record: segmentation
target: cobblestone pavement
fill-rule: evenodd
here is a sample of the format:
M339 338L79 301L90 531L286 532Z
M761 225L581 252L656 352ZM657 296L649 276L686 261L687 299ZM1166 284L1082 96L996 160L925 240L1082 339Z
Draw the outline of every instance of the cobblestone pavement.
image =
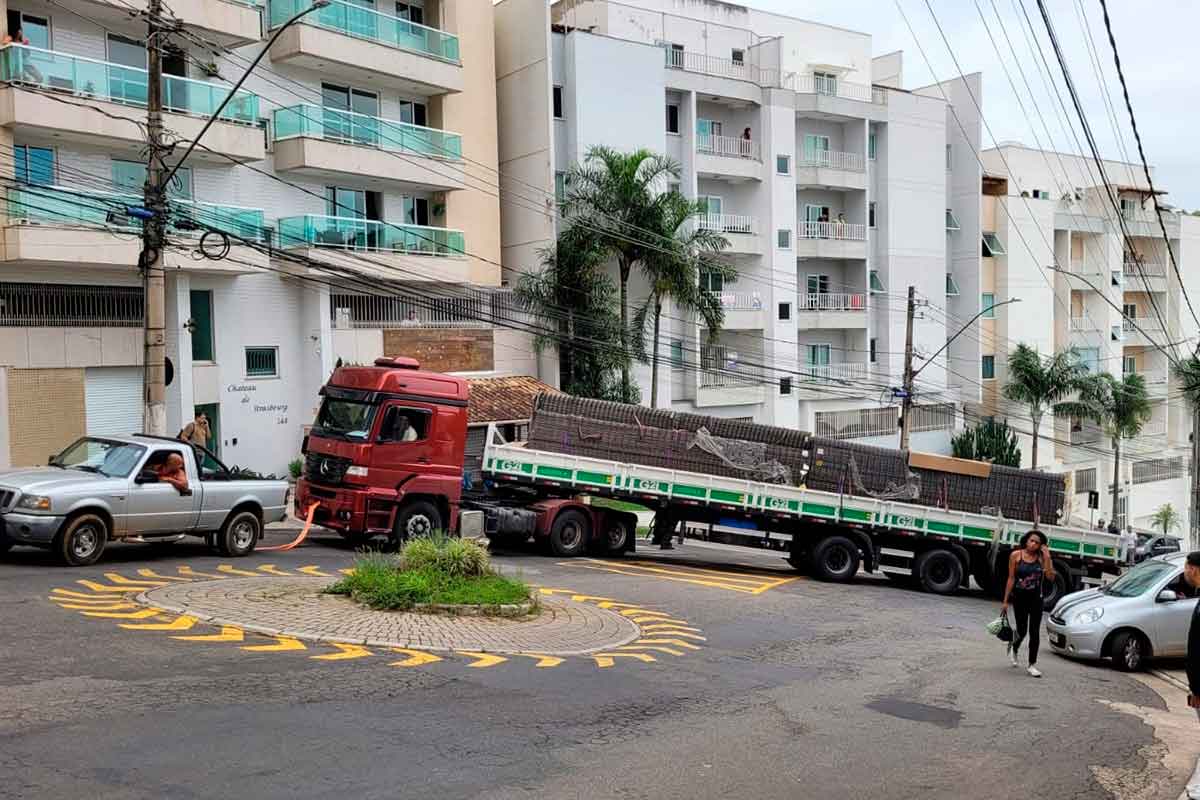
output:
M233 625L248 631L306 639L389 647L509 653L535 652L556 655L577 655L605 650L632 642L642 634L637 624L616 612L556 596L543 596L541 613L530 619L516 619L379 611L366 608L345 597L321 593L330 580L316 577L248 577L167 585L141 593L138 602L219 625Z

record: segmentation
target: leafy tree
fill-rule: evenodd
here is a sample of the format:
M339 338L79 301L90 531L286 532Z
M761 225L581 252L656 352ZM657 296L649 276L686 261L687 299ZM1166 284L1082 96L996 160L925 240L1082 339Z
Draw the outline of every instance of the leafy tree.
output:
M561 388L567 393L583 397L636 403L638 399L636 386L626 393L616 375L629 361L617 343L620 323L616 307L616 287L602 269L608 253L592 232L582 227L569 226L560 231L555 247L541 251L542 267L539 271L521 274L515 287L515 294L522 306L538 323L539 330L533 343L538 354L552 345L558 348Z
M1003 466L1020 467L1021 455L1017 442L1017 436L1009 427L1007 422L998 423L994 420L988 419L954 436L951 441L952 453L953 457L989 462Z
M1117 512L1120 488L1121 440L1135 438L1152 416L1152 410L1143 376L1135 373L1126 374L1120 381L1107 373L1090 374L1080 382L1078 400L1060 404L1055 410L1062 415L1089 419L1095 422L1111 440L1114 454L1112 493L1112 512L1115 517Z
M1160 530L1165 535L1178 528L1181 521L1181 516L1173 507L1169 502L1159 507L1154 513L1151 518L1155 528Z
M1047 412L1055 412L1056 406L1079 389L1080 382L1087 374L1087 368L1081 363L1078 351L1073 348L1063 350L1044 360L1035 349L1025 344L1020 344L1008 357L1009 378L1002 390L1005 398L1015 403L1021 403L1027 407L1032 424L1031 464L1034 469L1038 469L1038 453L1041 421Z
M688 200L677 192L670 192L662 206L662 214L655 231L665 243L664 251L651 253L644 260L642 266L650 284L650 292L634 313L633 330L634 354L641 360L649 360L652 366L650 407L657 407L657 399L662 307L665 300L671 300L680 311L698 314L710 340L716 337L724 321L724 311L719 298L700 287L700 263L704 256L719 253L729 245L723 234L696 225L695 218L708 210L704 202ZM717 272L727 279L733 276L732 268L711 261L705 261L705 270ZM645 336L648 320L653 329L650 355L647 359Z
M628 154L603 146L592 146L583 161L572 166L566 175L566 190L562 210L574 223L593 229L606 253L617 259L620 321L618 342L625 358L620 367L622 394L627 397L634 394L630 379L630 339L628 281L635 266L644 266L646 260L660 253L664 243L650 233L659 230L671 193L663 191L668 180L679 179L681 166L671 158L642 149Z

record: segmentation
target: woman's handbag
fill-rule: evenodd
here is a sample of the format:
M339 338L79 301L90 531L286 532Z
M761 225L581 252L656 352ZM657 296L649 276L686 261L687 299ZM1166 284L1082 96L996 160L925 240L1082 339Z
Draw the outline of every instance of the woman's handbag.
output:
M1011 642L1014 637L1007 615L1007 610L1000 616L987 625L988 632L1004 642Z

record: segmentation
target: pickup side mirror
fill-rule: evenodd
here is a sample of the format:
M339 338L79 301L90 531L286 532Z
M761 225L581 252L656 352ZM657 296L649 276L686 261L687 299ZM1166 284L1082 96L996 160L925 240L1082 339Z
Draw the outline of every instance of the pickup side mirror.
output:
M1163 589L1158 595L1155 602L1162 603L1168 603L1177 601L1179 598L1178 594L1173 590L1169 589Z
M147 469L140 472L135 479L135 483L140 485L142 484L157 483L160 481L156 471Z
M57 454L51 454L47 460L47 466L54 466L56 458L57 458Z

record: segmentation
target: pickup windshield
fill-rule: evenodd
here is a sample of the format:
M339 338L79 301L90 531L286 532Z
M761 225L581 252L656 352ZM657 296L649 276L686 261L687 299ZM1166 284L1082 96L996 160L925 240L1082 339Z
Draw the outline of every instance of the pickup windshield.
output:
M377 405L349 400L326 397L319 411L313 433L355 440L365 440L369 436L378 407Z
M1175 565L1165 561L1147 561L1127 572L1103 590L1106 595L1128 598L1142 595L1168 573L1177 569Z
M141 459L145 451L143 446L95 438L84 438L75 442L51 461L53 466L101 474L110 477L128 477Z

